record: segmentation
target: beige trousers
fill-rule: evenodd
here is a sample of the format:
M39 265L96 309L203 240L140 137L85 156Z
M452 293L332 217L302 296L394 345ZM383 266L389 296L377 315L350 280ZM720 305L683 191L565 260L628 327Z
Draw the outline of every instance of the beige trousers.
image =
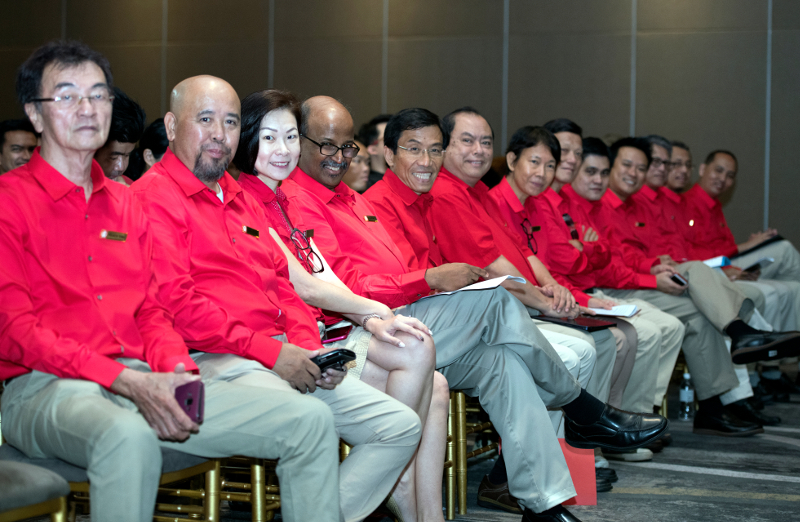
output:
M693 378L698 398L703 400L726 392L739 385L722 332L729 323L738 317L747 321L755 308L753 301L747 298L736 285L717 276L712 269L700 262L688 262L680 265L676 268L689 282L688 295L674 296L655 290L635 290L603 289L604 293L613 298L639 298L682 320L686 328L682 347ZM667 371L666 366L662 369L667 383L673 367Z
M732 260L733 265L744 268L755 263L765 257L769 257L774 258L775 262L761 271L761 277L765 279L770 279L782 281L793 281L800 282L800 254L790 241L783 240L765 246L743 256L737 257Z
M209 360L199 360L205 386L205 420L198 432L182 443L161 442L131 401L112 393L93 382L60 378L37 371L11 380L2 397L3 434L10 443L33 458L56 457L89 470L93 521L151 521L161 467L160 445L207 458L240 455L279 460L277 471L280 481L283 518L294 521L321 520L361 520L385 497L416 448L420 435L419 420L412 410L355 379L347 379L333 391L320 390L310 395L299 394L274 373L237 356L209 356L223 363L218 368ZM338 432L347 440L364 447L352 462L338 466ZM119 360L137 371L150 371L145 362L129 359ZM339 488L346 492L340 513Z
M447 378L451 389L459 389L468 395L477 398L502 438L510 490L523 505L536 512L545 511L576 494L558 441L549 421L547 406L558 407L573 401L580 392L580 386L567 370L555 351L542 334L533 324L524 306L502 287L491 290L461 292L447 296L438 296L418 301L401 309L397 313L417 317L432 330L437 352L437 369Z

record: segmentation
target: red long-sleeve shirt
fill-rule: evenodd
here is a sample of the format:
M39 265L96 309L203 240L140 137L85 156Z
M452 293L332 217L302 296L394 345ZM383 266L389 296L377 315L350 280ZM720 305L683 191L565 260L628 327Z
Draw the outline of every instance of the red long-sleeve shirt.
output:
M648 273L651 267L660 263L658 257L649 253L646 244L648 237L642 229L653 226L647 214L630 198L623 201L609 189L600 200L605 210L596 214L596 222L602 231L613 234L618 241L622 249L622 259L636 271L642 273Z
M479 181L475 186L471 187L442 167L431 191L433 198L430 214L432 224L443 259L447 262L461 262L484 268L496 260L502 255L515 267L530 284L538 285L528 258L534 254L527 246L520 247L511 230L509 223L505 220L485 184Z
M738 253L738 248L733 235L725 219L721 203L706 193L697 183L683 195L684 199L685 218L689 225L689 240L692 259L708 259L722 255L730 257Z
M313 351L320 348L319 331L310 308L300 299L289 281L288 266L283 252L268 234L269 225L259 202L243 191L227 172L219 181L224 195L224 202L192 173L171 151L167 150L162 160L132 185L131 189L140 201L152 223L156 239L154 262L159 279L161 298L175 315L175 327L190 348L213 353L232 353L255 360L271 369L277 359L283 343L271 337L285 333L290 343Z
M288 179L281 186L289 201L289 216L295 226L313 232L314 241L338 277L355 293L382 303L392 308L408 304L430 293L431 289L424 278L425 269L410 269L402 254L385 229L376 211L364 197L341 183L332 191L319 183L297 167Z
M93 160L91 169L92 193L87 203L83 189L67 179L44 160L37 149L28 163L0 177L0 270L0 381L36 370L65 378L90 380L108 388L125 367L114 359L124 357L145 360L154 371L171 372L178 363L184 363L188 371L197 369L180 337L172 328L172 317L157 300L157 286L152 267L153 246L149 223L125 186L106 179L98 163Z
M632 196L633 204L638 206L645 217L646 226L637 229L638 234L642 241L648 255L656 257L663 255L670 255L672 259L679 263L689 260L689 246L685 236L681 234L679 227L675 220L675 214L668 212L667 206L669 200L661 191L657 191L645 185L641 190Z

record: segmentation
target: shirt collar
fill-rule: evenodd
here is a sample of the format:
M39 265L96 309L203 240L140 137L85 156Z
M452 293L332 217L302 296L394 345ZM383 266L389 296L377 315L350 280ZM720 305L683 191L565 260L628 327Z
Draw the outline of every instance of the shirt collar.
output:
M563 198L556 191L551 188L553 187L549 187L540 195L549 201L553 208L558 209L563 200Z
M650 187L646 185L643 185L639 192L642 196L647 198L649 201L654 202L658 197L658 193Z
M719 205L720 205L719 201L709 195L706 191L701 188L699 184L695 184L690 190L696 198L700 199L710 210Z
M560 195L563 199L567 200L569 203L576 204L586 212L590 213L595 203L584 198L575 192L571 185L564 185L561 190Z
M391 169L387 169L384 175L383 180L388 186L392 192L394 192L406 206L412 206L418 201L426 202L434 198L429 193L421 194L416 193L406 185L400 179Z
M345 183L340 182L333 191L329 189L314 179L297 166L290 175L289 178L305 189L309 191L322 200L326 204L330 203L337 195L352 204L356 203L354 193Z
M682 198L680 194L676 193L667 187L663 186L658 191L666 198L676 203L680 203Z
M487 194L489 189L482 181L478 181L474 187L469 186L468 184L450 172L445 167L441 167L439 174L439 176L449 181L461 189L471 193L479 198L483 197Z
M520 213L524 212L524 208L518 197L511 186L506 177L503 177L499 185L497 185L497 189L504 199L515 213ZM533 199L529 197L528 199Z
M78 186L68 179L48 163L40 154L40 147L37 147L27 165L33 176L54 201L58 200L62 198ZM92 195L106 188L106 183L114 183L106 178L99 164L93 159L91 164L90 173L93 186L92 191ZM112 197L117 198L113 191L107 191Z
M241 173L238 182L241 187L249 192L263 202L268 204L276 198L276 191L274 191L256 175L244 173Z
M607 189L603 195L601 199L606 204L611 206L612 209L617 209L622 206L625 202L622 201L611 189Z
M168 147L160 162L164 170L167 172L183 191L188 198L207 190L213 193L203 182L199 180L177 156ZM228 204L242 189L226 171L223 176L218 182L223 191L224 197L224 204ZM215 192L214 199L218 201Z

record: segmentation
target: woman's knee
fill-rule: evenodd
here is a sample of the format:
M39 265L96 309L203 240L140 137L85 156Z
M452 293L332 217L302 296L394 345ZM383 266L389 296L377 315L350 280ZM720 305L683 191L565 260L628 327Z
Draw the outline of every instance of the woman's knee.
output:
M403 365L408 369L416 369L431 372L435 369L436 355L435 346L431 337L425 335L423 341L409 334L401 333L396 335L405 345L402 349L403 359Z
M446 378L440 372L435 371L433 375L433 389L431 401L431 409L448 409L450 394L449 384Z

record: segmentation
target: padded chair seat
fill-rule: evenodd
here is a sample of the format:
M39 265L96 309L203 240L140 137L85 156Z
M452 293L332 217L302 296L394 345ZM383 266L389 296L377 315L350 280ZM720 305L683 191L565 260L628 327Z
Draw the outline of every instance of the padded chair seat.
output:
M0 460L0 513L23 507L30 506L69 494L70 488L66 480L57 474L47 469L37 466L21 462L5 461Z
M42 467L59 475L69 482L87 482L88 478L86 470L57 458L37 459L31 459L6 442L0 446L0 461L9 461L28 464ZM174 472L205 463L208 459L191 455L175 450L167 448L161 448L162 456L162 473Z

